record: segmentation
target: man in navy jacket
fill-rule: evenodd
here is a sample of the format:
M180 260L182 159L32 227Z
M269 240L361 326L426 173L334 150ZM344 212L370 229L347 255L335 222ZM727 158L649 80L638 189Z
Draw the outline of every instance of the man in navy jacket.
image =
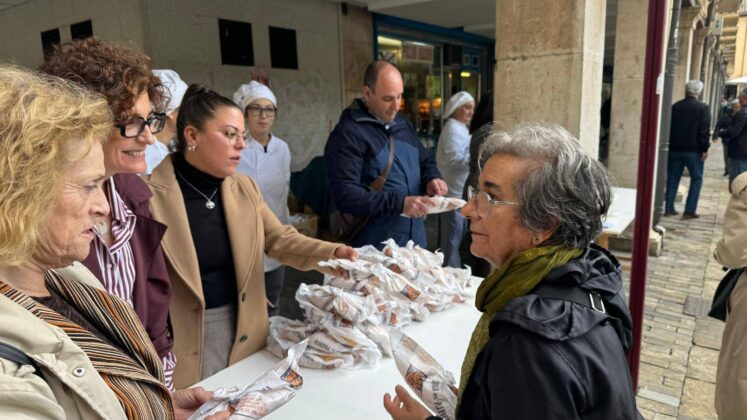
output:
M401 246L411 239L418 245L425 247L426 242L423 218L431 201L428 196L441 195L447 193L447 187L427 149L421 144L413 127L398 112L403 93L403 80L397 68L385 61L375 61L366 68L363 89L363 98L356 99L342 114L338 123L330 135L325 148L325 158L332 206L342 212L369 217L367 226L352 240L351 245L358 247L369 244L381 248L381 242L392 237ZM374 190L368 187L385 170L389 157L390 135L394 140L395 157L383 189Z
M686 166L690 175L690 185L682 219L690 219L699 217L696 211L700 190L702 185L704 164L710 144L709 140L710 124L710 113L707 104L700 102L698 98L703 89L703 83L698 80L692 80L686 83L686 98L672 105L671 123L667 169L667 184L665 210L665 216L677 215L674 205L674 201L683 170Z
M729 158L729 185L731 186L732 181L742 173L747 171L747 87L739 93L738 99L741 106L740 110L734 113L727 127L719 131L719 135L723 138L728 139L728 150L727 154Z

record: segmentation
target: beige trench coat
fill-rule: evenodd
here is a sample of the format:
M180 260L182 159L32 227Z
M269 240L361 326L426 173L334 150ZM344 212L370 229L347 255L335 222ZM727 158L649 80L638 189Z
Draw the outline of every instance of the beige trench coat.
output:
M282 263L301 270L318 268L317 263L332 257L336 248L341 245L313 239L299 233L292 226L282 225L263 200L258 186L251 178L236 174L225 179L221 186L221 195L233 256L239 298L235 339L230 352L229 364L233 364L264 348L269 331L264 283L263 257L265 252ZM203 319L205 307L199 267L182 194L175 175L171 157L167 157L153 172L147 181L152 191L151 206L153 217L168 226L162 245L173 289L170 314L174 335L174 350L177 357L177 366L174 373L174 382L177 389L190 386L200 381L203 344Z
M125 414L116 396L99 375L84 352L61 330L39 319L22 307L0 294L0 340L18 348L36 361L44 375L44 379L35 374L31 366L20 366L13 362L0 358L0 418L82 419L126 419Z
M716 412L720 419L738 419L747 417L747 271L738 280L729 300L729 310L723 335L717 370L715 401ZM719 263L728 268L736 268L747 267L747 172L735 178L732 184L732 194L724 216L723 238L717 245L714 256Z

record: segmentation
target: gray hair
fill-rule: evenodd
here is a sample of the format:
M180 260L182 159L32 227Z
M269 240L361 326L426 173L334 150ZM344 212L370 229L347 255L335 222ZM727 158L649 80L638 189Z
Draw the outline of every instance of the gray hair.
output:
M747 88L743 88L741 91L740 95L738 96L747 96Z
M704 86L702 82L699 80L691 80L687 82L685 86L686 94L691 95L699 95L702 91Z
M579 141L570 133L559 125L552 124L531 123L519 125L509 132L493 132L482 146L479 159L481 169L492 156L507 155L536 162L523 179L519 180L515 186L518 201L521 205L521 220L525 227L536 232L550 230L555 231L546 243L585 248L602 232L603 219L611 203L612 189L607 171L603 165L583 152Z

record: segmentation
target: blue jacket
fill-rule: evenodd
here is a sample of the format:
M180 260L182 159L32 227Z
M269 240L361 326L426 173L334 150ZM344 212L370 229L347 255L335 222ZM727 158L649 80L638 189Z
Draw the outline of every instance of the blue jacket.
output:
M369 223L350 244L357 247L368 244L381 248L381 242L391 237L401 246L411 239L418 245L425 247L426 243L424 223L421 219L412 219L400 216L403 210L405 197L424 194L427 183L441 176L429 152L420 142L411 124L398 114L393 122L385 124L369 113L362 100L356 99L342 114L338 123L330 135L325 148L325 160L332 204L334 208L346 213L370 216ZM395 158L382 191L370 190L369 186L385 169L389 156L389 134L395 138Z

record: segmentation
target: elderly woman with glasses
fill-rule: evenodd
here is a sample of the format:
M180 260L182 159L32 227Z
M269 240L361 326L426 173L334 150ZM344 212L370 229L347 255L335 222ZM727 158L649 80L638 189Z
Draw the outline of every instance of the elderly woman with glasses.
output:
M171 392L166 388L159 358L135 312L127 302L102 290L99 281L83 268L71 271L57 270L88 256L96 222L111 211L101 187L106 178L103 143L110 134L112 118L104 98L71 82L12 66L0 65L0 196L0 412L3 418L90 419L185 419L213 395L200 388ZM214 418L227 418L231 413L225 412Z
M175 349L179 362L174 378L177 387L189 386L264 348L269 329L264 282L264 254L300 270L318 269L317 262L331 258L356 258L356 251L347 246L309 238L281 223L266 203L255 181L248 177L235 174L246 146L245 122L241 108L231 100L201 85L191 85L185 94L177 120L177 151L168 156L151 174L148 181L153 193L151 203L154 216L169 226L162 243L174 292L171 307L171 317L175 335Z
M601 231L603 218L611 202L611 187L604 167L582 152L579 142L562 127L551 125L530 124L517 127L512 132L492 134L482 146L478 188L471 188L468 203L461 211L470 221L473 254L491 262L497 268L480 284L476 297L476 308L483 313L473 332L462 367L457 418L469 419L636 419L638 414L625 354L631 343L631 323L622 286L619 263L610 253L590 243ZM394 399L385 395L384 406L394 419L426 419L431 414L398 385Z
M146 329L165 367L167 386L172 387L172 375L176 361L172 351L173 341L168 324L168 310L171 288L160 244L166 227L151 217L149 205L150 190L137 174L146 172L145 148L156 141L154 135L164 128L165 115L158 110L167 97L159 79L152 74L148 57L133 48L107 43L93 37L64 44L47 57L41 68L43 72L73 81L104 96L114 117L108 142L104 146L105 181L103 187L111 212L96 220L96 227L90 253L83 263L101 282L106 290L131 304Z

